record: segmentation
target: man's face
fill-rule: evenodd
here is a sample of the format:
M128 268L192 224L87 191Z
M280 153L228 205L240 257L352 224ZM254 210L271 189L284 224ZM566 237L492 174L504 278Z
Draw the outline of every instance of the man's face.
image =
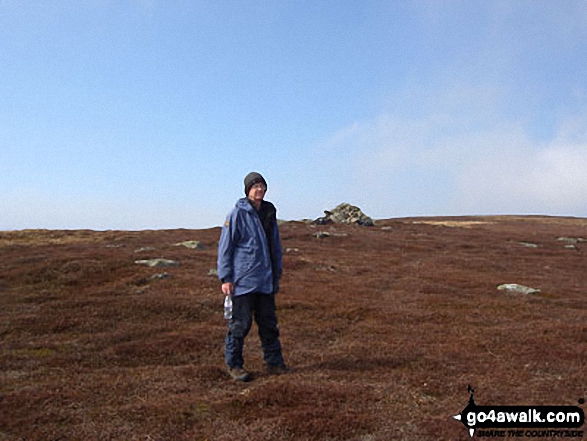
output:
M261 201L262 201L265 195L267 189L265 185L261 183L255 183L251 188L248 195L249 199L260 202Z

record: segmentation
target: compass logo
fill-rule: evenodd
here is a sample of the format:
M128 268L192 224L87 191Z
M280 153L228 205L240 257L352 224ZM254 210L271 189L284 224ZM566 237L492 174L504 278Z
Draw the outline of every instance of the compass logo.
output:
M584 423L585 419L583 410L576 406L480 406L475 403L474 395L475 390L469 385L467 390L470 396L468 404L454 419L462 422L469 431L471 437L475 436L475 431L479 429L479 436L492 436L505 437L506 433L511 436L527 436L538 437L546 436L583 437L583 431L572 430L555 430L558 429L573 429L580 428ZM554 430L511 430L516 428L521 429L556 429ZM585 400L581 399L578 403L583 404ZM488 431L484 429L503 429Z

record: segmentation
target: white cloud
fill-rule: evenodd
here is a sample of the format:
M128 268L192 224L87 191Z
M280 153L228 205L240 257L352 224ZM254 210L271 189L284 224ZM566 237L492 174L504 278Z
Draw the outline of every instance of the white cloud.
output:
M540 214L587 216L587 138L584 132L583 118L574 118L561 125L556 139L546 143L534 142L521 124L492 123L492 127L480 127L470 123L467 117L432 116L411 120L383 114L371 122L356 124L340 131L331 138L332 145L345 152L349 170L355 170L349 177L352 181L347 196L377 217L406 215L525 214L535 213Z
M557 140L542 148L530 149L512 145L509 151L492 152L488 155L484 155L471 162L457 175L458 185L456 205L469 212L484 213L531 213L542 214L587 216L587 143L574 145Z

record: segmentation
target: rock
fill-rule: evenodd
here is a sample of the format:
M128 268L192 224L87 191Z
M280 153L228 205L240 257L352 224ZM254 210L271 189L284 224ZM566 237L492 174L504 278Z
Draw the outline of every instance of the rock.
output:
M150 282L156 280L163 280L171 277L171 275L167 273L158 273L145 278L140 279L136 284L139 286L147 285Z
M582 238L581 238L560 237L556 239L559 241L565 242L566 245L575 245L578 243L586 242L587 240Z
M155 280L162 280L166 279L171 278L171 275L167 273L159 273L151 276L149 278L150 281Z
M571 249L576 251L580 251L579 250L578 244L581 243L587 242L587 240L582 238L560 237L556 240L563 242L566 249Z
M325 216L319 218L314 221L314 224L321 225L332 223L355 224L363 226L373 226L374 222L371 218L367 216L357 207L346 203L342 203L330 211L324 210Z
M497 287L497 289L502 291L515 292L528 295L533 294L539 293L542 292L538 289L528 287L523 285L515 284L503 284Z
M526 242L519 242L519 246L520 245L530 248L537 248L540 246L537 244Z
M218 274L217 269L211 269L208 271L208 275L211 276L218 276Z
M171 275L167 273L159 273L157 274L152 275L149 277L140 279L136 284L140 286L145 285L152 281L157 280L163 280L171 277Z
M336 270L333 266L329 265L318 265L320 266L316 266L315 269L317 271L321 271L336 272Z
M317 232L312 235L318 238L321 239L325 238L330 237L330 233L326 232Z
M205 248L204 247L201 243L200 241L186 241L175 244L174 246L183 246L192 249L196 249L200 250Z
M150 267L177 267L179 266L179 262L171 260L158 258L160 259L137 260L135 263L136 264L146 265Z
M285 251L286 253L299 252L299 249L297 248L286 248Z
M153 247L142 247L138 249L137 249L133 252L138 253L149 251L153 251L156 249Z

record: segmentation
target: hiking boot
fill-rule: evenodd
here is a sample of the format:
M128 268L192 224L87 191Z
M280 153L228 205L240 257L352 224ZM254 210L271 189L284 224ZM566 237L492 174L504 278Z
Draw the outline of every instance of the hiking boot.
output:
M250 381L251 377L250 375L244 368L240 367L236 367L232 368L228 367L228 372L232 379L236 380L234 381L246 382Z
M270 375L279 375L293 373L293 369L285 365L279 366L274 366L268 365L267 368L267 373Z

